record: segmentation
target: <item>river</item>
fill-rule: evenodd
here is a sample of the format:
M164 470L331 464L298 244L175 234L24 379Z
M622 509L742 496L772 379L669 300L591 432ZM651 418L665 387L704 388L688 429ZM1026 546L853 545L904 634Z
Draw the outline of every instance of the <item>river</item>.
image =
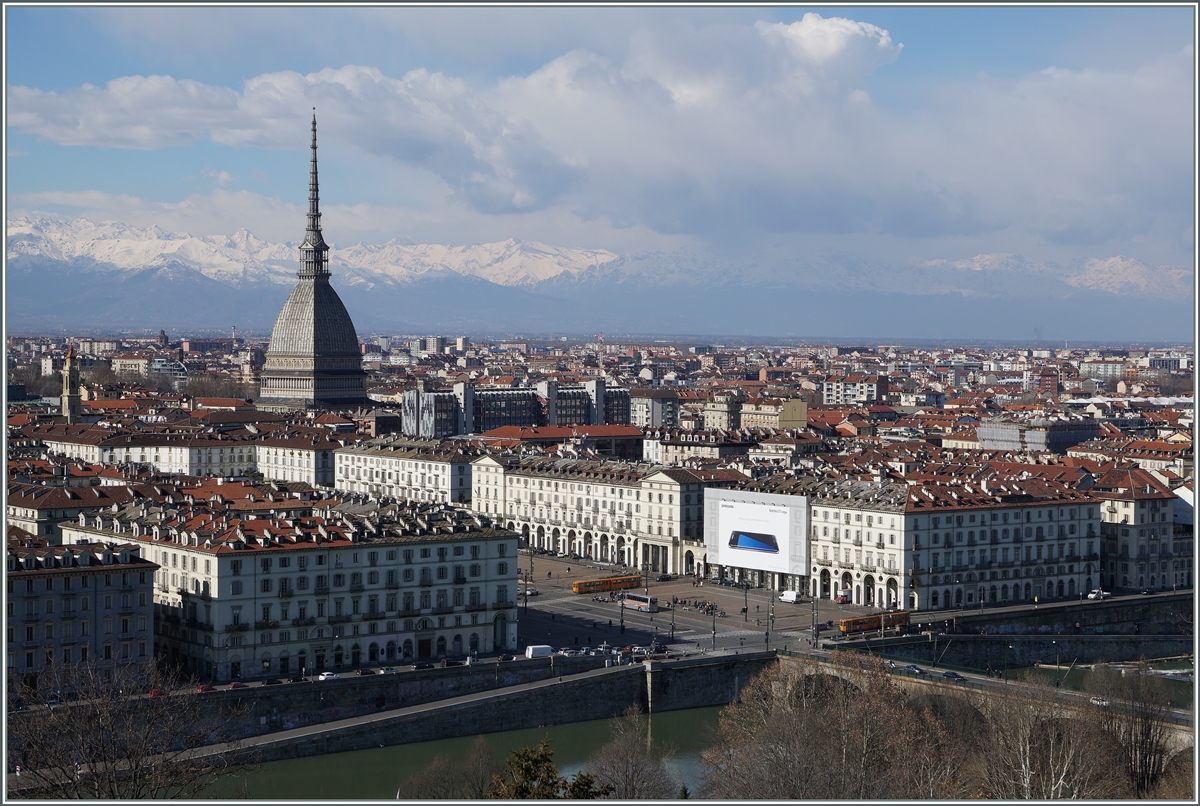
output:
M464 758L475 737L463 737L273 762L253 766L245 775L219 782L206 794L221 799L244 798L278 800L393 799L403 779L424 767L438 754L457 762ZM693 794L700 790L700 753L709 746L712 729L716 727L719 706L668 712L650 716L650 736L656 747L674 750L668 766ZM560 775L568 777L581 770L588 757L609 740L607 720L596 720L556 726L508 731L486 735L497 757L502 763L511 751L548 739Z

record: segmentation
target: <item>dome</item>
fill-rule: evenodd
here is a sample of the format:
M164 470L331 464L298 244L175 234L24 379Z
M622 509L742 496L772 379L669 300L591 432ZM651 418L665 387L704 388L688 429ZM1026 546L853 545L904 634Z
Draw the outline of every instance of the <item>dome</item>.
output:
M330 357L361 356L353 323L343 303L326 276L301 280L294 289L280 311L273 328L267 353L267 357Z

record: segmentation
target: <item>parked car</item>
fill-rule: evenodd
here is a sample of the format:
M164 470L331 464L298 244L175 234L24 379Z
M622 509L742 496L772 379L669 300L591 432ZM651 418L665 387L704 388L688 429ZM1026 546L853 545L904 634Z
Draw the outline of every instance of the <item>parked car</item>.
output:
M214 686L210 684L202 684L197 687L196 692L201 693L211 692L216 690Z
M1153 595L1157 593L1156 588L1151 587L1141 590L1141 595Z
M414 670L425 670L434 668L434 666L431 662L420 661L412 664L411 669Z
M911 664L905 667L906 670L914 674L919 676L923 676L928 674L928 672L915 664Z
M248 688L247 684L243 682L239 681L234 681L229 684L228 689L230 690L237 689Z
M840 595L835 598L835 603L840 604L849 604L851 600L849 595Z
M1109 596L1110 594L1099 589L1094 589L1087 594L1087 599L1092 600L1100 600Z
M302 676L292 676L287 678L287 682L291 683L306 682L306 678Z
M265 680L262 684L263 686L280 685L282 684L282 680L274 678Z
M664 573L657 576L656 579L657 582L667 582L672 581L673 577L670 573Z
M442 668L455 667L460 666L464 666L463 661L454 659L444 659L441 663Z
M947 671L943 673L943 677L951 680L958 681L964 681L967 679L962 675L955 671Z
M498 662L507 662L514 661L515 657L510 654L503 654L498 657Z
M341 679L341 675L335 672L326 671L322 672L318 675L318 680L320 681L337 680Z
M373 669L367 668L361 668L356 670L355 674L358 676L362 676L373 675L376 673Z
M381 669L380 672L382 674L396 674L400 671L393 667L388 666Z
M1090 703L1095 706L1107 708L1110 704L1108 700L1102 697L1098 696L1092 696L1090 699Z

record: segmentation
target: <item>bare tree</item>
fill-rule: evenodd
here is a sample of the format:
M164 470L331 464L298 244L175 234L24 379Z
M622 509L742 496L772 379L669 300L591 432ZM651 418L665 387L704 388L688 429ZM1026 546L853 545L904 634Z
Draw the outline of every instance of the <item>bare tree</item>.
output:
M611 797L624 800L669 799L679 792L679 783L666 767L667 754L653 746L649 737L649 721L638 704L633 704L620 716L609 720L610 740L591 757L586 766L587 771L593 774L599 784L612 786Z
M467 754L461 776L460 797L466 799L482 799L487 797L495 775L501 771L501 765L494 752L490 743L485 736L481 735L476 737Z
M32 687L9 681L19 690L24 709L8 713L8 766L22 765L20 787L9 789L8 796L65 799L193 798L220 778L238 772L247 758L230 727L245 713L236 710L220 712L193 691L192 682L149 665L100 670L85 664L66 668L53 667L41 674ZM195 753L199 747L225 742L225 753Z
M457 775L458 771L446 756L437 755L422 769L405 779L399 788L397 794L397 799L414 800L458 799L460 795L460 782Z
M1154 791L1165 771L1169 755L1167 726L1170 711L1169 694L1165 681L1142 667L1124 673L1107 665L1098 665L1088 677L1088 689L1107 704L1099 707L1105 730L1118 740L1123 766L1137 797L1147 797Z
M1033 800L1069 798L1102 798L1121 797L1124 787L1117 762L1115 744L1107 738L1102 724L1092 711L1067 706L1059 690L1047 683L1028 683L994 694L984 702L990 727L989 746L982 763L982 796L991 798Z

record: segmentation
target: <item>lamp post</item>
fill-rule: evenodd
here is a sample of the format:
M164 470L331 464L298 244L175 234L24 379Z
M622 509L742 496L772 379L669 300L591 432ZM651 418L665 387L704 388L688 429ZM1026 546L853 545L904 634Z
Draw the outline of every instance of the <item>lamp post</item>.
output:
M748 622L748 583L742 580L742 585L744 593L744 606L743 610L744 622Z
M1061 680L1060 657L1060 652L1055 639L1052 643L1054 645L1056 654L1056 678L1055 685L1056 687L1060 686Z
M712 648L715 652L716 630L716 610L714 605L711 611L712 615Z
M816 630L817 606L817 599L816 590L815 588L811 600L810 623L811 646L815 648L817 639Z

